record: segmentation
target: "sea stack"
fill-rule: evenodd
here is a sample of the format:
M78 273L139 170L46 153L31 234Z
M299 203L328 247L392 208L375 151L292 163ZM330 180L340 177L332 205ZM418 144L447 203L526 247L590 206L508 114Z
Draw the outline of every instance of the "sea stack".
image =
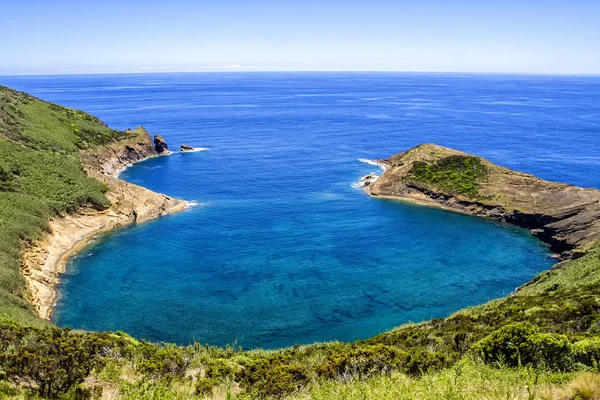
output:
M185 145L186 144L181 144L180 149L181 152L192 151L195 149L191 146Z
M156 152L160 154L167 153L168 153L168 146L163 137L159 135L155 135L154 138L154 143Z

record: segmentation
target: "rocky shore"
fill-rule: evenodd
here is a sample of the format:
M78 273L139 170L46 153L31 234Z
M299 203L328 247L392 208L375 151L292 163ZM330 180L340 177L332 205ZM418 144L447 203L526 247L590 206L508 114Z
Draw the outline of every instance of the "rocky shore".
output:
M560 254L560 258L564 260L581 256L600 238L600 190L588 189L560 183L547 181L531 175L498 166L484 159L455 150L431 144L424 144L380 161L387 164L388 168L378 179L366 186L365 191L373 197L397 199L471 215L485 217L530 229L533 235L550 244L552 250ZM448 160L474 159L478 160L484 171L481 179L476 182L467 182L469 189L460 193L436 183L434 171L438 171L441 165L449 165ZM452 176L452 171L441 171L448 172L448 176L460 177L459 172ZM415 174L416 168L429 173ZM430 181L422 178L431 175Z
M121 180L117 178L118 172L131 164L157 155L155 144L149 134L142 127L127 132L132 135L129 139L81 152L80 157L88 174L104 183L107 189L106 195L113 205L109 209L101 210L87 208L70 215L65 215L50 221L51 233L43 240L29 247L24 254L23 270L31 295L31 301L41 318L49 319L56 299L55 287L58 283L60 274L64 273L67 260L84 246L95 235L129 224L143 222L158 216L183 210L187 207L187 203ZM161 143L166 144L161 137Z

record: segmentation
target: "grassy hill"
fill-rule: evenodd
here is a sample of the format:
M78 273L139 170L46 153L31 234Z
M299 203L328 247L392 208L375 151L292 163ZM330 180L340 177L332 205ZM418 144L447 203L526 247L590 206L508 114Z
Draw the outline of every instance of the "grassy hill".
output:
M78 152L127 138L131 133L112 130L93 116L46 102L0 86L0 270L0 398L62 398L187 399L191 398L390 399L600 399L600 378L597 372L600 359L600 244L596 244L582 258L562 264L561 268L543 273L515 294L483 305L462 310L449 317L400 327L375 337L352 343L320 343L271 351L245 351L237 347L217 348L196 343L186 347L140 341L122 333L81 332L54 327L38 318L29 303L24 280L20 273L21 251L28 243L41 238L48 230L48 218L86 206L102 209L109 206L103 185L85 174ZM446 176L433 168L420 165L422 175L449 190L466 187L445 182Z
M0 86L0 246L3 250L0 254L0 319L7 319L21 323L37 325L42 324L28 303L24 280L20 273L20 258L22 247L34 240L39 239L48 231L48 219L65 212L72 212L85 205L100 208L108 208L109 202L104 195L106 188L99 182L88 177L84 172L78 156L78 151L125 138L130 134L110 129L95 117L85 113L42 101L24 93Z

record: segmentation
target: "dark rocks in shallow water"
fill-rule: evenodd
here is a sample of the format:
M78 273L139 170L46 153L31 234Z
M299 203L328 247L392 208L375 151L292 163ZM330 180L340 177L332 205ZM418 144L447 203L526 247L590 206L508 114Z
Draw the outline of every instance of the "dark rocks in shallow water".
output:
M378 176L372 173L361 178L360 181L360 187L366 187L370 185L374 182L375 182L378 177Z
M180 147L180 151L184 152L186 151L190 151L194 150L194 148L190 146L183 144Z
M155 134L154 139L154 143L156 152L160 154L167 152L168 152L168 146L163 137Z

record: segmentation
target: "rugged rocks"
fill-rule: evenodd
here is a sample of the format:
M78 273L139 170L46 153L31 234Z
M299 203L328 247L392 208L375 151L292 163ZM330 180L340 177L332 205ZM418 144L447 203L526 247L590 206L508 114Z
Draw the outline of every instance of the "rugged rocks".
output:
M583 254L600 236L600 191L593 189L587 189L561 183L546 181L531 175L498 166L484 159L480 159L487 171L485 179L477 183L477 196L470 196L450 191L438 185L416 179L412 171L416 162L418 166L429 165L452 156L472 156L462 152L431 144L424 144L393 156L387 162L390 166L376 181L367 186L366 190L371 196L406 200L412 202L442 208L461 213L485 217L509 223L530 229L533 235L550 244L552 250L561 253L561 258L565 259Z
M190 146L183 144L181 144L180 149L181 152L192 151L194 150L194 148Z
M168 152L168 146L166 142L163 137L158 135L154 135L154 140L153 140L155 147L156 152L160 154L164 154L162 153Z
M377 180L378 176L373 173L371 173L361 178L360 181L359 186L362 187L366 187L368 186Z
M151 137L143 127L139 127L134 130L125 131L130 134L130 138L122 141L80 152L79 155L83 162L87 173L98 177L102 177L107 175L114 176L122 169L131 164L157 155Z

